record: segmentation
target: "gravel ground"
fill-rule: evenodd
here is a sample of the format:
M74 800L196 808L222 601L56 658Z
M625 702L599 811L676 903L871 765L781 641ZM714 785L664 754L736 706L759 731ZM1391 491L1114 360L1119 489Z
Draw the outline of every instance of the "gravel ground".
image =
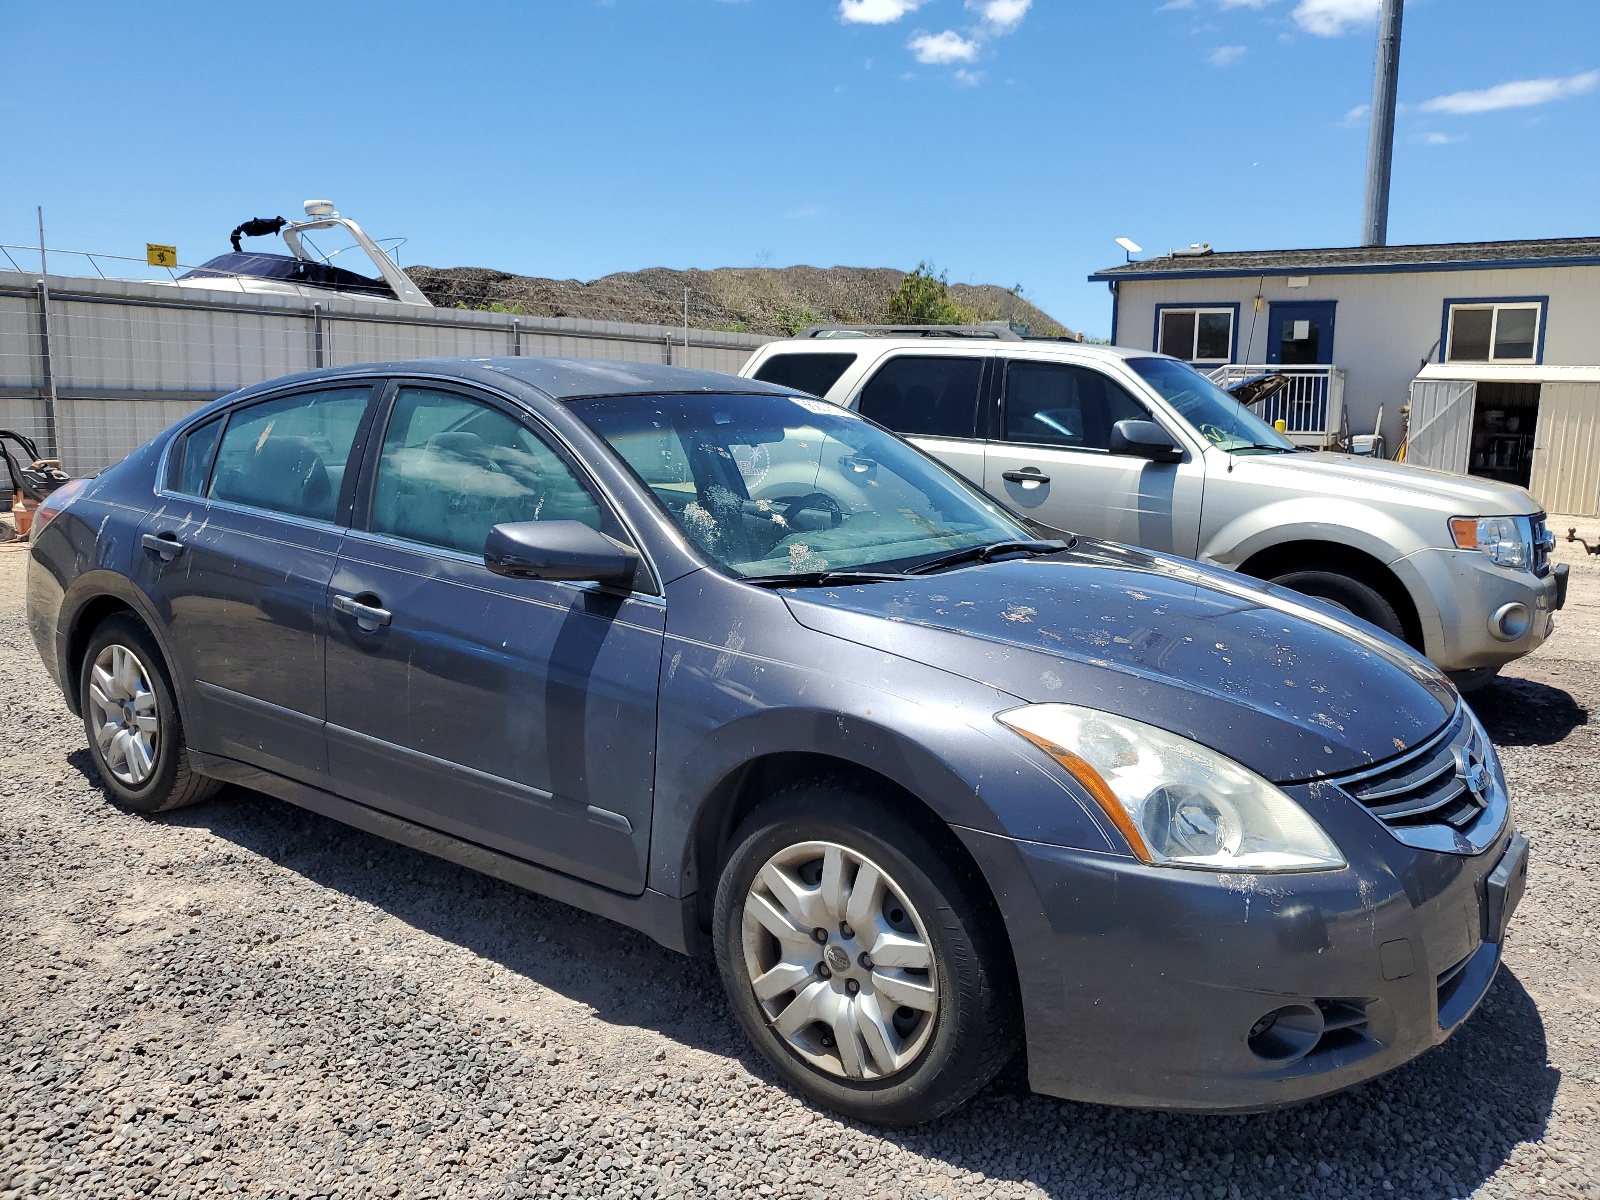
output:
M82 731L45 679L21 620L24 550L0 548L0 1200L23 1196L812 1196L1293 1197L1600 1196L1600 979L1595 739L1585 715L1600 696L1600 566L1575 561L1573 596L1554 642L1480 696L1479 707L1502 748L1522 824L1536 846L1530 881L1499 978L1482 1008L1450 1042L1382 1080L1295 1110L1251 1117L1200 1118L1095 1108L996 1086L955 1115L916 1132L884 1134L811 1109L783 1089L738 1034L710 964L676 957L631 931L241 789L165 819L148 820L118 811L91 782Z

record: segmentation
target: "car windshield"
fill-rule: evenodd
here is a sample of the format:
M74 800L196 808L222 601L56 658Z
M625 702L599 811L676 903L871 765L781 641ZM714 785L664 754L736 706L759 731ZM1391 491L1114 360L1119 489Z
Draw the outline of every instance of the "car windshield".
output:
M820 400L779 395L674 395L613 397L574 401L569 407L624 459L694 546L741 577L767 579L869 569L890 573L965 549L1029 538L1030 533L989 499L908 444L851 411Z
M1294 451L1296 447L1272 427L1188 364L1164 357L1134 357L1126 360L1128 366L1143 378L1213 445L1230 452L1254 453Z

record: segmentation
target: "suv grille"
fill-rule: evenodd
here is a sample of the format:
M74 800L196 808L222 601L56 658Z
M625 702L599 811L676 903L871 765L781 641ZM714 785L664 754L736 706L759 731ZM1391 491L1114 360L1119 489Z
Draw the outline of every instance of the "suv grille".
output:
M1488 743L1463 703L1447 726L1421 747L1396 762L1336 780L1341 789L1387 825L1399 840L1418 848L1475 854L1498 832L1505 810L1504 791Z
M1546 515L1541 513L1531 519L1532 544L1533 548L1532 568L1534 575L1542 577L1550 571L1550 558L1554 540L1548 533Z

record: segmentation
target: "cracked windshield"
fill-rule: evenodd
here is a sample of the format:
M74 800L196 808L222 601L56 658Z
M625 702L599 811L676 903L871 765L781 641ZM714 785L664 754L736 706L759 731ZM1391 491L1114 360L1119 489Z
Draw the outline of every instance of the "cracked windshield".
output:
M1029 536L1028 531L932 461L851 411L823 401L783 396L686 396L605 398L572 403L572 410L607 441L645 483L688 538L706 554L743 577L757 579L865 569L895 570L950 552Z

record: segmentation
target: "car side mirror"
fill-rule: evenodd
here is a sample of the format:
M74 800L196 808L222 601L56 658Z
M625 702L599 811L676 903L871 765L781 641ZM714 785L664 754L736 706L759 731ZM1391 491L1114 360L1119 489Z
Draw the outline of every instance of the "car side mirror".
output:
M1112 427L1108 449L1111 454L1145 458L1151 461L1167 463L1181 461L1184 452L1161 425L1151 420L1124 419L1117 422Z
M637 551L579 521L564 520L503 523L492 527L485 541L484 562L489 570L504 577L595 583L632 590L639 559Z

